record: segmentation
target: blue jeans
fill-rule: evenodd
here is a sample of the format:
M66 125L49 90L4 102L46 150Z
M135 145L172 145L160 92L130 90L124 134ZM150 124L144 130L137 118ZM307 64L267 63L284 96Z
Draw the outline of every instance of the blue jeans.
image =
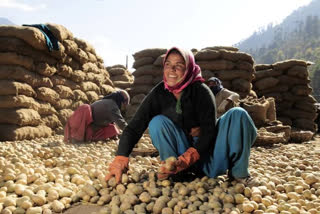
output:
M257 130L251 118L244 109L237 107L231 109L219 118L217 125L218 127L218 133L213 153L205 154L201 156L199 161L195 164L209 177L214 177L225 174L228 169L235 178L244 178L250 175L248 170L250 154L250 149L254 142L257 134ZM151 120L149 124L149 131L152 142L159 152L161 160L164 160L171 156L177 157L185 152L192 144L188 140L182 129L174 124L170 119L163 115L158 115Z

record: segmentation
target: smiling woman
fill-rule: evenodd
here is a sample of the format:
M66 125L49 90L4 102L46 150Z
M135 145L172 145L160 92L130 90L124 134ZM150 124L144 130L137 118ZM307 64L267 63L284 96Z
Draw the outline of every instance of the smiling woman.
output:
M186 70L185 61L178 51L173 51L168 57L165 62L164 65L164 76L165 80L169 86L173 86L182 81Z

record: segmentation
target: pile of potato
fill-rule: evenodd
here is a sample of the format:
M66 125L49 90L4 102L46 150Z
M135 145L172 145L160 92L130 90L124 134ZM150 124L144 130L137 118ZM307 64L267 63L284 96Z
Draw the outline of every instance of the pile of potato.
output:
M217 178L202 177L189 182L174 182L170 180L157 181L156 173L160 165L159 157L130 157L128 174L122 176L122 184L116 184L114 177L106 183L105 176L108 171L108 166L113 159L117 148L118 142L114 140L89 144L76 145L63 143L61 135L49 138L44 138L28 141L14 141L0 142L0 214L15 213L40 214L59 213L68 208L75 203L90 203L102 206L99 213L162 213L194 213L198 214L207 213L309 213L314 214L320 212L320 147L314 143L280 145L271 149L260 147L253 148L250 163L251 175L262 183L257 186L253 186L230 180L224 175ZM152 147L149 136L144 135L138 144L139 148Z

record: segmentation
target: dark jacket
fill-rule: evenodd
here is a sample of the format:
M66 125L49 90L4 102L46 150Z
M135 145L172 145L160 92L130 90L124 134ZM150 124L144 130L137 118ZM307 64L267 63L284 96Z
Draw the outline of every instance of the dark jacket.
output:
M141 104L135 115L125 129L120 139L117 155L129 156L133 148L147 128L149 123L153 117L161 114L169 118L177 125L184 130L187 137L191 143L191 137L189 134L192 127L200 127L201 133L198 141L194 146L200 154L206 153L214 148L217 131L216 122L215 98L211 91L204 83L196 82L186 87L183 91L181 98L181 104L182 114L176 113L176 105L177 101L175 97L172 93L165 89L163 81L153 88L151 92L147 95Z

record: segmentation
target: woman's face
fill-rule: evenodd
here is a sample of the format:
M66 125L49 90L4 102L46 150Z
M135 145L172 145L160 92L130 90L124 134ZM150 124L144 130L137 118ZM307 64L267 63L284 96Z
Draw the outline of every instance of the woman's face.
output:
M180 54L176 53L170 53L166 60L164 64L164 75L166 79L167 84L172 87L173 86L174 86L181 81L183 77L186 70L185 60L184 59Z

